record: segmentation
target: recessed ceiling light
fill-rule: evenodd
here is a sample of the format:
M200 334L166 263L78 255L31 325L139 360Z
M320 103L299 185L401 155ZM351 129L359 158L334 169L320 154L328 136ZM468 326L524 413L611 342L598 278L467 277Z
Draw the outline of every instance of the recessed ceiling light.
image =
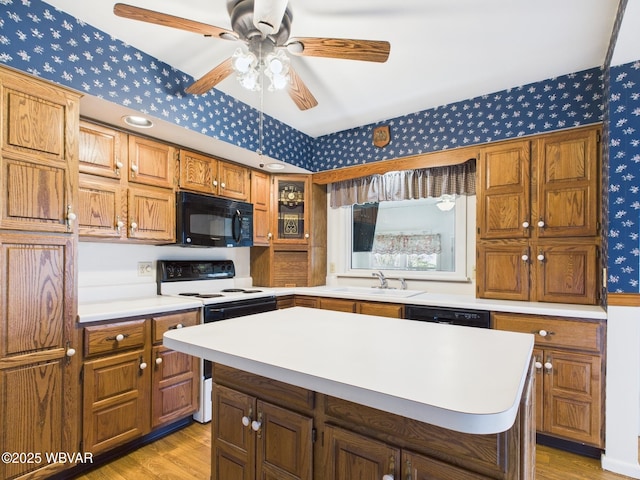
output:
M133 115L128 115L121 118L127 125L138 128L149 128L153 127L153 122L145 117Z
M270 170L281 170L285 168L284 164L280 163L268 163L270 164L266 164L265 167Z

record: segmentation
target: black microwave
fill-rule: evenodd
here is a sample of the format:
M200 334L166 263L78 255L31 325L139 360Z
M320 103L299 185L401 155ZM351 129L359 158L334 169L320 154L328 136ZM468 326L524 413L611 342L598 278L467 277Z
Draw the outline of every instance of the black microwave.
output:
M183 246L214 247L249 247L253 245L253 204L224 198L186 192L177 192L176 197L176 244Z

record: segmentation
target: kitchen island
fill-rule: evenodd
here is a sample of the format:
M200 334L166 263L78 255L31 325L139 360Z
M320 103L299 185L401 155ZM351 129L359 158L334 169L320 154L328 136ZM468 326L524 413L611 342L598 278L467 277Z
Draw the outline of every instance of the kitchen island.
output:
M413 471L411 478L456 478L533 478L534 437L531 370L533 335L418 322L296 307L166 332L163 343L170 348L214 361L214 412L212 443L212 478L291 478L320 479L377 478L404 478Z

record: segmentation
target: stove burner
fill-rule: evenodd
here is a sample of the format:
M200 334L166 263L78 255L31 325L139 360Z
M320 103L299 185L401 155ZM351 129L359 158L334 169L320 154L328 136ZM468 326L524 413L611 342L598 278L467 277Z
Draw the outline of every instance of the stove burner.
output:
M261 293L262 291L263 290L253 289L251 290L243 290L243 293Z
M231 293L244 292L245 292L245 290L241 288L229 288L221 290L221 292Z

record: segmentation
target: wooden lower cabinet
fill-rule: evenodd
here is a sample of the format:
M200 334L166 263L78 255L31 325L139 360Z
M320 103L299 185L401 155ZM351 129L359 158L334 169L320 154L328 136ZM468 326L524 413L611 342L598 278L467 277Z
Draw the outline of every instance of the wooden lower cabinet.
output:
M198 309L146 318L117 321L84 327L83 408L82 434L84 451L95 454L102 453L129 442L158 428L191 415L198 407L199 384L199 359L166 348L161 345L163 332L169 329L198 324L200 316Z
M318 393L222 365L213 364L212 480L294 480L298 479L335 480L378 480L388 478L419 480L478 480L482 479L531 480L535 477L535 441L532 429L534 401L532 397L533 377L528 377L515 423L508 431L489 435L464 434Z
M536 380L536 426L539 433L565 440L597 448L604 448L604 377L605 361L604 356L605 330L603 321L584 319L575 319L504 313L492 313L494 329L505 330L536 334L536 346L534 353Z
M328 310L356 313L394 318L403 318L404 312L404 306L400 304L381 302L373 302L334 298L296 295L291 303L283 304L280 308L288 308L285 306L298 306Z
M311 480L313 463L312 444L313 420L309 417L259 399L252 396L214 383L213 394L212 448L212 480L232 480L269 479Z

